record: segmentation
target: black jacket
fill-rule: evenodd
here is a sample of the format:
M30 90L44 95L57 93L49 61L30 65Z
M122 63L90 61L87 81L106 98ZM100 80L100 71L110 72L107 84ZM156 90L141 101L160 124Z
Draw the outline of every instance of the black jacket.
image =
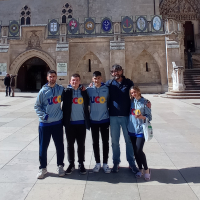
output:
M73 89L71 88L65 88L63 91L62 97L63 103L62 107L63 115L63 125L64 125L66 129L68 129L70 125L70 121L72 108L72 103ZM81 94L83 98L84 104L84 110L85 124L87 129L89 130L90 128L90 116L88 107L89 105L89 98L87 94L87 93L86 89L85 91L81 91Z
M8 78L7 75L4 79L4 85L6 86L10 86L10 78L11 80L10 75Z

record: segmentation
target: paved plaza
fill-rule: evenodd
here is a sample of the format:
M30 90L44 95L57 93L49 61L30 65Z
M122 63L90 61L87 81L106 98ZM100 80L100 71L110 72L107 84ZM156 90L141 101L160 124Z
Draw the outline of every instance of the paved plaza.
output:
M92 141L90 132L87 132L86 147L86 160L85 165L88 170L87 175L79 175L77 168L71 175L67 175L62 178L58 177L56 173L56 161L55 148L52 140L48 150L48 174L45 179L41 180L36 179L39 164L38 155L38 118L33 108L37 94L35 93L16 93L16 98L6 97L4 93L0 93L0 200L95 200L103 199L108 200L158 200L170 199L177 200L191 200L200 199L200 100L179 100L162 98L157 95L143 95L152 102L152 111L153 119L152 123L154 131L154 139L146 144L144 149L147 157L148 164L152 171L152 177L150 182L146 182L142 179L136 180L132 172L128 169L128 165L125 154L125 145L123 137L121 137L121 161L119 174L105 174L102 169L98 174L91 171L95 164L92 147ZM112 167L112 150L110 145L109 165ZM68 166L67 155L65 154L65 169ZM65 140L65 152L66 153L66 138Z

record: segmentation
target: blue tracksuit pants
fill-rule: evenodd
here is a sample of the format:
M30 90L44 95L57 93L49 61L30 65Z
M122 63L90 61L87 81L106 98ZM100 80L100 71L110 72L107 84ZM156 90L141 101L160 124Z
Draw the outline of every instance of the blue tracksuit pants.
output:
M47 151L50 141L52 135L56 149L57 157L57 163L58 167L60 165L64 166L64 162L63 164L64 158L64 152L63 133L63 127L62 123L58 124L49 126L39 126L39 153L40 169L45 168L46 168L47 164Z

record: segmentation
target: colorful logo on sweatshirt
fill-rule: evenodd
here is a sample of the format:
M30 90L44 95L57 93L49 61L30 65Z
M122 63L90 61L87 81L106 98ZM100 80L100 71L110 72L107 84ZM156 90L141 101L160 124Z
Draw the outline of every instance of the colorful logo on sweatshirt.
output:
M106 98L102 96L103 97L96 96L98 97L92 96L94 97L90 97L91 104L92 103L99 103L104 104L106 102Z
M81 97L79 98L75 97L77 98L73 98L73 100L72 100L74 104L83 104L83 98Z
M49 105L61 103L61 95L53 97L52 97L48 99L48 101Z
M131 107L130 114L135 115L135 109L134 108L132 109Z

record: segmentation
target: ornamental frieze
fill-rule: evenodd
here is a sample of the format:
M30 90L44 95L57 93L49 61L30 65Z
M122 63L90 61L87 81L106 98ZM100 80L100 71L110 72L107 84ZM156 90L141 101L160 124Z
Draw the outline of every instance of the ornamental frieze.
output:
M160 13L163 17L164 19L168 18L172 18L178 20L195 20L199 18L200 8L200 0L163 0L160 4Z

